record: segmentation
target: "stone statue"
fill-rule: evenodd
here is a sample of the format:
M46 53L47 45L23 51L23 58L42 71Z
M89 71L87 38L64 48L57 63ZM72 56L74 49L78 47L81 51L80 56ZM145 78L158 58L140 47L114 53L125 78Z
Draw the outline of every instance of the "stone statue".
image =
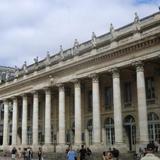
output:
M61 44L60 47L60 55L63 59L64 55L63 52L63 48Z
M22 67L23 70L26 74L28 72L27 67L27 62L25 60L24 63Z
M77 39L75 39L74 45L74 49L78 49L79 47L79 43Z
M138 15L136 11L135 14L134 23L135 29L133 29L137 32L141 31L140 30L140 26L139 23L140 25L140 20Z
M139 21L139 17L136 11L135 14L134 23L138 23L140 20Z
M51 64L51 60L49 51L47 51L46 60L46 65L50 65Z
M112 38L115 38L116 34L115 35L115 30L112 23L110 25L110 31Z
M15 77L18 77L19 73L19 69L15 64Z
M92 37L91 42L94 48L96 45L96 35L93 31L92 33Z
M38 56L35 58L34 59L35 65L38 65Z

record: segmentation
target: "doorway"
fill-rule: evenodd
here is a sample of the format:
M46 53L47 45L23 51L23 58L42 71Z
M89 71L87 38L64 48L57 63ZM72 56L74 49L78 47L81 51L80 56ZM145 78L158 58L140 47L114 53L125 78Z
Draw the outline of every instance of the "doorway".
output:
M136 147L136 129L135 120L133 116L129 115L125 117L124 121L124 125L126 133L128 139L129 151L135 151Z

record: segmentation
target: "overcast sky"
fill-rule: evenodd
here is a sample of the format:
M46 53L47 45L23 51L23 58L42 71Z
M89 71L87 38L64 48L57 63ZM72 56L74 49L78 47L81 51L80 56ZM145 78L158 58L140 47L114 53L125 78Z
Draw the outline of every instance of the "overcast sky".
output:
M113 23L114 27L117 28L127 24L133 21L134 17L134 13L137 12L140 18L147 16L153 13L158 11L158 7L160 4L160 0L0 0L0 66L4 65L13 67L16 65L20 68L26 59L28 65L29 64L33 63L33 58L38 56L40 60L46 57L46 52L50 51L51 56L52 55L59 51L59 46L62 45L64 50L73 47L75 37L81 43L90 39L93 31L95 32L97 36L104 34L109 31L110 23Z

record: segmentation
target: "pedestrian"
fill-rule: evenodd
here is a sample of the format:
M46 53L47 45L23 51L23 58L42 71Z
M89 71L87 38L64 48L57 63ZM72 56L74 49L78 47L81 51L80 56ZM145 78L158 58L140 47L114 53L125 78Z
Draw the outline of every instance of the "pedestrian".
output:
M16 156L17 150L14 146L11 152L11 159L14 160L16 159Z
M70 149L67 154L67 160L77 160L77 154L75 150L74 151L70 145Z
M115 148L113 148L112 155L113 153L113 158L114 156L116 160L120 159L119 158L119 150Z
M160 160L160 158L159 158L156 156L155 156L153 152L154 152L154 148L150 148L150 145L147 145L147 151L146 155L142 158L140 159L143 160Z
M111 151L109 151L106 153L105 160L113 160L113 156Z
M86 151L87 159L90 160L92 153L91 149L88 147L87 146Z
M80 160L85 160L86 154L86 148L85 150L84 145L81 145L80 154Z
M27 160L27 148L24 148L23 152L23 156L24 160Z
M18 148L17 154L18 156L18 160L20 160L22 155L21 148Z
M104 151L102 155L102 160L106 160L106 152Z
M43 148L39 147L38 154L38 160L43 160L43 154L42 149Z
M158 152L160 144L159 143L157 138L154 142L155 148L155 152Z

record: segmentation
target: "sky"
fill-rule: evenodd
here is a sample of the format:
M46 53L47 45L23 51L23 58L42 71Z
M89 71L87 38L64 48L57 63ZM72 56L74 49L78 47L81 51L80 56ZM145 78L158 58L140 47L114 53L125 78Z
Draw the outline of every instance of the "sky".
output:
M99 36L108 32L109 32L110 23L112 23L115 29L123 26L134 21L134 13L137 12L140 18L147 16L156 12L158 12L158 8L160 5L160 0L0 0L0 66L6 66L15 67L15 65L21 68L24 62L27 61L27 65L34 63L33 59L38 56L38 59L41 60L45 58L48 50L51 56L59 51L59 46L62 45L64 50L73 47L74 41L77 38L80 44L91 39L92 32L95 32L96 36Z

